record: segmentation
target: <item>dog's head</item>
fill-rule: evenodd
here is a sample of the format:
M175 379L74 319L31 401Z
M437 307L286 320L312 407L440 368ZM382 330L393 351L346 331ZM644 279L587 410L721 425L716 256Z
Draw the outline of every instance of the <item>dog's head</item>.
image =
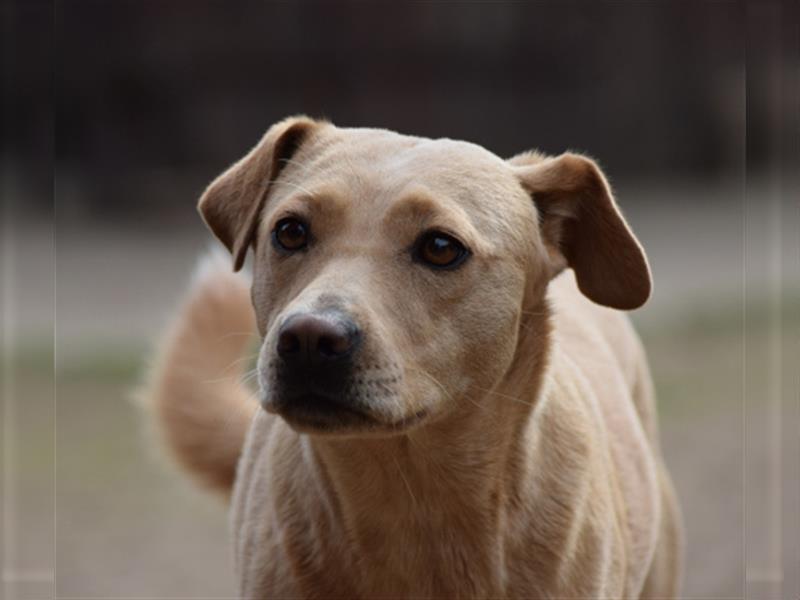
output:
M199 209L209 227L234 255L234 268L240 268L250 247L254 248L253 302L263 343L257 364L264 408L281 414L295 429L317 433L396 432L459 408L464 399L492 389L513 363L524 311L542 300L548 281L565 267L573 268L582 293L600 304L626 309L638 307L649 297L650 277L644 254L617 209L603 175L591 160L573 153L551 158L530 152L505 161L476 145L458 141L422 139L374 129L342 129L300 116L276 123L249 154L214 181L200 200Z

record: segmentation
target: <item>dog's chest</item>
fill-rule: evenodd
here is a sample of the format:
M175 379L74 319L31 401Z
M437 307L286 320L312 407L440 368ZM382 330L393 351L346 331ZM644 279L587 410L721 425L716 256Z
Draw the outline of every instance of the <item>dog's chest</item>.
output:
M312 474L299 467L301 450L284 448L278 431L259 432L257 423L250 435L240 467L232 509L235 559L242 597L369 597L386 596L490 597L503 594L505 569L502 563L502 546L494 526L472 519L471 526L452 523L436 507L441 501L426 502L430 514L422 514L411 507L405 514L391 506L392 519L381 518L380 514L357 514L333 505L321 494L313 493L317 485ZM284 464L295 465L291 472L281 469ZM372 513L378 513L381 507L373 504Z

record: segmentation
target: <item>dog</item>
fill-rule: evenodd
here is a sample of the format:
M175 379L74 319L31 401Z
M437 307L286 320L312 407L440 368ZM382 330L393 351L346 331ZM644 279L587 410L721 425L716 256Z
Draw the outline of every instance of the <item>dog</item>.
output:
M684 541L679 506L660 451L653 386L642 346L623 312L645 304L652 287L646 256L617 207L603 173L592 159L569 152L556 157L528 151L505 161L474 143L407 136L380 129L339 128L328 122L299 116L276 123L247 155L217 178L199 199L199 211L208 227L233 256L233 269L214 257L201 267L161 349L147 391L148 404L172 454L197 480L230 499L236 571L242 598L673 598L679 595ZM251 392L231 369L244 361L253 332L261 342L255 369L259 391ZM237 274L252 248L252 278Z

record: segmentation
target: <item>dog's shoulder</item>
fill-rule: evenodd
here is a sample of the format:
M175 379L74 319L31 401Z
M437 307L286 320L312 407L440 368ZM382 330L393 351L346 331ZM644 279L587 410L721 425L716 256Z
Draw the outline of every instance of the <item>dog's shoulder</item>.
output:
M579 290L572 272L567 270L551 282L548 295L553 315L553 322L557 343L568 353L580 356L591 355L595 361L605 357L613 361L630 388L634 386L645 357L641 343L626 313L596 304L587 299Z

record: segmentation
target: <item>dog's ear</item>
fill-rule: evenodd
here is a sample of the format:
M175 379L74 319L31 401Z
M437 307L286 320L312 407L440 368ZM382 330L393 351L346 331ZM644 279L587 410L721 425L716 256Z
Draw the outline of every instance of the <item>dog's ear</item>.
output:
M306 117L291 117L272 126L257 145L245 156L212 182L199 199L198 209L204 221L216 237L226 246L233 256L235 272L239 270L243 264L271 186L286 163L320 123Z
M567 266L574 270L579 288L585 296L599 304L620 309L634 309L644 304L650 295L651 279L648 264L643 250L618 209L606 180L598 166L590 159L580 155L567 153L557 157L547 157L534 153L527 153L514 157L509 161L522 185L531 195L540 216L540 230L548 252L554 275Z

